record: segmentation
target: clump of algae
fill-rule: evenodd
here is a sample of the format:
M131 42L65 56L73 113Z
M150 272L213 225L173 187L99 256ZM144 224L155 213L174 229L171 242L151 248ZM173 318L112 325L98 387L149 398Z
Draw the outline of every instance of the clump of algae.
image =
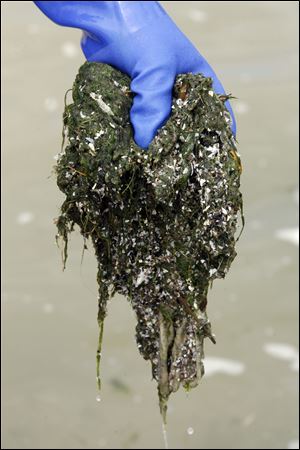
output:
M168 397L181 386L189 389L196 386L204 373L203 360L204 355L203 344L206 337L215 342L206 312L208 288L214 279L224 277L235 256L235 235L242 206L242 197L239 190L241 165L230 126L230 116L223 103L229 97L216 95L212 89L212 80L201 75L184 74L177 76L174 87L171 117L161 129L147 150L139 148L134 142L129 114L133 98L129 77L110 66L98 63L85 63L80 69L73 87L73 103L65 107L63 140L68 142L59 155L56 170L58 187L66 195L57 223L58 235L64 242L64 265L67 257L68 236L77 224L84 239L90 238L94 247L98 265L98 320L100 331L97 355L97 373L100 387L99 369L104 321L108 299L116 292L127 297L137 316L136 341L141 355L151 362L153 378L157 381L161 414L165 423Z

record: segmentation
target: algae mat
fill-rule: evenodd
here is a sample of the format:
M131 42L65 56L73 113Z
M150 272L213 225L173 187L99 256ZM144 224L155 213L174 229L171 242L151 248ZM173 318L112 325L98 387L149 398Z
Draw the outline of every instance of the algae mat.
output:
M56 168L58 186L66 196L57 222L58 238L62 238L64 265L67 258L68 235L77 224L85 240L91 238L98 263L99 300L98 317L100 332L97 354L97 380L100 388L100 363L103 328L107 302L115 293L126 295L137 316L136 341L140 352L145 359L151 361L153 378L157 381L161 413L165 421L169 395L182 385L187 390L196 386L204 373L203 360L204 354L203 343L205 336L216 342L206 312L208 288L215 278L223 278L236 254L235 247L238 217L242 210L242 197L239 189L241 165L231 128L230 116L224 104L229 97L215 94L212 89L212 80L201 75L186 74L177 76L173 93L172 114L146 151L134 143L129 113L133 98L128 77L110 66L98 63L85 63L80 69L72 89L73 103L66 106L64 114L63 145Z

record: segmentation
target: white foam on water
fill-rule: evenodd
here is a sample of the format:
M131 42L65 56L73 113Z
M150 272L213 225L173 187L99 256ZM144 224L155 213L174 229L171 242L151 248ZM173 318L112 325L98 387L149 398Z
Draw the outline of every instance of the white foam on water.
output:
M53 97L47 97L44 101L44 107L47 112L54 112L58 109L59 103L57 99Z
M204 11L197 9L191 9L187 11L187 14L188 18L194 22L199 23L203 23L207 21L208 19L208 14Z
M63 55L64 56L70 59L75 58L78 54L78 46L73 43L74 42L67 41L63 43L61 47L61 51Z
M278 239L286 241L295 245L299 246L299 227L294 227L296 228L292 228L280 229L275 232L275 237Z
M249 109L249 105L245 102L241 101L237 101L235 102L234 103L234 111L239 115L243 115L248 113L250 108Z
M192 435L194 434L194 428L192 427L188 427L187 430L187 434L191 436Z
M299 354L296 348L288 344L271 342L267 343L263 346L263 350L272 357L286 361L290 363L289 368L295 371L299 371Z
M204 359L205 376L211 376L220 373L234 376L241 375L245 370L245 365L241 362L228 359L213 357L208 357Z
M24 225L28 224L33 221L34 217L33 213L32 213L28 211L24 211L19 213L16 220L19 225Z
M299 440L296 439L294 440L289 441L287 448L288 449L299 449Z
M294 360L297 356L298 358L298 353L296 349L292 346L287 344L279 343L268 343L264 345L264 351L274 357L281 359L291 361L289 360Z
M54 308L53 304L49 303L47 303L43 305L43 310L45 314L49 314L53 313L54 309Z

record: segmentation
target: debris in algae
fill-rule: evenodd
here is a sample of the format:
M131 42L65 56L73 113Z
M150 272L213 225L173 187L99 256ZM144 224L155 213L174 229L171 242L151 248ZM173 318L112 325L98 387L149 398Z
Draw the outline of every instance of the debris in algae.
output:
M177 76L174 87L171 116L146 150L135 145L129 114L134 94L130 90L130 78L107 64L85 63L80 69L73 87L73 103L65 107L63 136L66 143L58 157L56 169L58 187L66 196L57 222L58 238L62 238L64 266L67 258L68 235L77 224L85 241L91 238L97 259L99 294L98 303L99 343L97 353L97 378L100 387L99 369L104 322L108 300L117 292L127 297L137 316L136 340L139 351L145 360L150 360L153 378L157 381L160 409L165 423L168 397L182 386L187 389L196 387L204 373L203 361L204 355L203 343L206 337L215 342L206 311L208 289L214 279L224 277L236 255L235 246L239 214L242 213L242 197L239 190L241 165L231 128L231 118L224 104L228 97L215 94L212 89L212 80L201 75L183 74Z

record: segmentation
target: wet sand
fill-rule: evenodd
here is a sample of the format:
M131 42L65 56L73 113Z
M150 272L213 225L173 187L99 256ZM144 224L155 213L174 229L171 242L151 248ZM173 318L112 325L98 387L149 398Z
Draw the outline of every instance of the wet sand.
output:
M61 144L63 98L83 60L79 46L80 32L55 26L43 16L31 2L3 2L3 99L2 208L3 232L2 239L3 273L2 296L2 447L10 449L59 448L163 448L163 440L155 383L151 380L150 365L139 356L134 340L135 319L125 299L118 296L110 302L103 343L101 401L96 402L95 357L97 341L97 306L96 267L92 247L87 251L81 266L82 240L78 234L71 237L69 260L66 271L62 273L60 254L54 243L55 227L53 223L63 196L57 189L51 169ZM170 448L275 448L298 448L297 356L298 340L298 262L297 257L298 121L297 58L298 2L187 2L162 2L167 10L213 66L228 91L239 99L232 103L238 122L238 140L244 168L242 186L247 224L237 249L238 255L227 278L216 281L209 295L209 313L218 345L206 344L206 374L200 386L188 395L181 391L170 399L168 433Z

